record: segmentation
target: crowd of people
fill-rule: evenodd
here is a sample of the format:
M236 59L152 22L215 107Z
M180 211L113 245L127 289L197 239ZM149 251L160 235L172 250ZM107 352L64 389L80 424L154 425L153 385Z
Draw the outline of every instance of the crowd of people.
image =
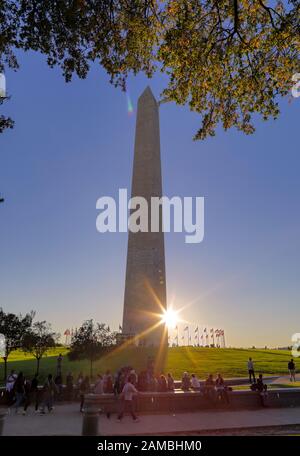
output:
M84 401L86 393L103 394L113 394L120 399L120 412L117 419L121 420L126 410L131 414L134 421L138 419L134 411L134 398L140 392L175 392L175 382L172 373L156 375L154 369L154 360L148 359L147 368L138 374L132 366L122 367L114 376L108 369L104 375L98 374L93 384L89 377L80 372L76 380L70 371L65 378L65 386L63 385L62 366L62 354L57 359L57 369L55 379L50 373L47 377L46 381L40 384L38 373L29 379L21 372L17 375L13 369L8 376L6 383L6 393L10 411L14 410L17 414L22 407L22 413L26 414L30 404L34 407L36 413L45 414L46 410L50 413L53 409L53 403L62 399L73 400L80 399L80 411L84 411ZM180 386L183 391L197 391L214 404L221 402L229 405L229 397L228 393L231 389L226 383L220 373L215 377L211 373L205 381L200 381L195 373L183 372ZM263 407L267 396L267 386L264 382L261 373L256 380L254 362L250 357L247 364L251 391L258 392ZM296 366L292 358L288 366L291 381L295 381ZM107 418L111 413L107 412Z
M23 414L25 415L29 406L33 405L36 413L37 412L44 414L46 407L50 413L53 407L54 398L59 396L59 388L53 379L52 374L49 374L45 382L43 383L42 388L39 388L39 377L36 373L31 380L28 378L21 372L17 375L13 369L7 378L6 389L6 395L7 403L9 406L9 413L13 408L16 414L21 407L23 410Z

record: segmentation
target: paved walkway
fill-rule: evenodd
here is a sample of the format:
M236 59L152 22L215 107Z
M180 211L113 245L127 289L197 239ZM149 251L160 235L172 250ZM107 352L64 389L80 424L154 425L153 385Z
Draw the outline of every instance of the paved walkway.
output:
M292 386L294 382L291 382L290 380L290 376L288 375L284 375L286 376L282 376L275 379L270 383L275 384L283 384L290 385ZM295 376L296 382L300 382L300 374L296 374Z
M141 415L139 423L134 423L130 416L125 416L121 423L116 421L116 417L112 416L110 420L102 415L99 420L99 427L100 435L143 435L147 434L154 435L160 434L169 435L173 433L183 434L188 433L204 432L221 429L255 428L259 427L274 426L300 425L300 408L291 408L287 409L265 409L238 411L204 411L193 413L189 413L161 415ZM26 416L10 414L6 417L3 435L80 435L82 426L82 416L78 411L78 404L58 405L53 413L42 416L31 413Z

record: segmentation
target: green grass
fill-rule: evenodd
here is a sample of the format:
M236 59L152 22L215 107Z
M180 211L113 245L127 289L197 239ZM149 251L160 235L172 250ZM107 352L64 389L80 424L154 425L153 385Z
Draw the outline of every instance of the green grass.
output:
M287 374L287 364L292 355L289 351L250 349L219 349L188 347L168 348L167 357L164 372L172 372L174 377L179 379L184 371L195 373L202 379L209 373L215 374L221 372L226 378L233 377L243 377L247 375L246 365L248 358L252 357L255 363L256 372L266 375L277 374ZM148 355L154 355L154 349L148 348L129 347L125 350L119 351L97 361L94 365L94 374L103 372L108 369L114 372L123 365L133 365L138 371L146 367ZM56 373L56 358L60 352L64 355L63 364L63 374L66 375L70 370L75 377L81 371L89 375L89 362L85 360L72 362L68 360L66 348L57 348L48 353L46 357L42 359L40 369L41 377L45 377L49 373ZM34 358L19 351L11 353L8 364L8 369L22 370L25 375L32 376L35 371L36 362ZM0 378L2 381L4 369L4 363L0 361Z

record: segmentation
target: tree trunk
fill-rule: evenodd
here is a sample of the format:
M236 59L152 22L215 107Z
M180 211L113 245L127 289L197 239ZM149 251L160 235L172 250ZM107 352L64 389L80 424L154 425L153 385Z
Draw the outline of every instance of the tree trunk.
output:
M93 360L91 357L90 364L90 382L92 380L93 374Z
M3 357L4 363L4 382L6 382L7 376L7 356L5 356Z
M39 374L40 362L40 357L38 357L37 360L37 366L36 373Z

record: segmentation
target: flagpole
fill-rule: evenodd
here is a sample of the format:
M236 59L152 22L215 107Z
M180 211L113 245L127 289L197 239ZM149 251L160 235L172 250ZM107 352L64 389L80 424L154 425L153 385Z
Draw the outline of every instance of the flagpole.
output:
M177 348L179 345L179 334L178 323L177 326Z
M199 345L199 327L197 326L194 333L194 337L195 341L198 340L198 347ZM195 333L197 333L196 335L195 337Z
M213 327L211 332L212 334L213 346L215 347L214 331L214 329Z
M207 330L207 326L204 330L205 334L205 342L206 346L209 346L209 336Z

